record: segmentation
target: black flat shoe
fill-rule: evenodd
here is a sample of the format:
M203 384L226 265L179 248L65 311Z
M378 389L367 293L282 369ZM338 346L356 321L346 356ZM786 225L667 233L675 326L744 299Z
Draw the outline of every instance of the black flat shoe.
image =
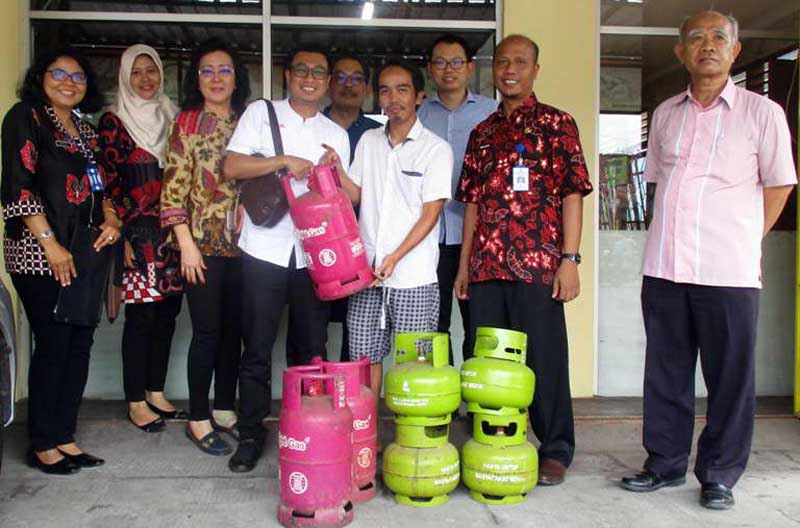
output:
M155 433L163 431L165 428L166 424L162 418L160 417L154 420L143 425L139 425L135 423L130 414L128 414L128 420L135 426L139 429L145 432L150 433Z
M202 451L205 453L216 456L221 456L231 454L233 451L232 447L223 439L220 436L218 432L214 431L199 439L196 438L192 432L188 423L187 423L185 431L186 436Z
M213 429L219 432L224 433L228 435L235 440L240 440L240 436L238 428L238 422L230 427L226 427L222 425L215 421L212 416L210 420Z
M105 462L105 460L87 453L83 453L76 455L69 454L59 449L59 451L65 458L81 468L90 468L102 466Z
M701 487L700 505L706 508L716 510L726 510L730 509L734 506L735 502L731 488L719 483L704 483Z
M229 461L229 468L232 472L241 473L252 471L256 465L262 453L264 441L260 439L247 438L240 441L236 451Z
M80 467L66 457L58 462L51 464L46 464L40 460L32 449L27 452L27 462L30 468L38 469L44 473L52 475L71 475L80 472Z
M686 479L685 474L675 475L661 475L653 472L647 469L645 469L640 472L633 475L623 477L620 482L620 486L624 489L635 492L652 492L664 487L679 486L685 484Z
M168 420L188 420L189 416L187 412L183 410L179 409L172 411L166 411L159 408L149 402L146 402L148 407L162 418Z

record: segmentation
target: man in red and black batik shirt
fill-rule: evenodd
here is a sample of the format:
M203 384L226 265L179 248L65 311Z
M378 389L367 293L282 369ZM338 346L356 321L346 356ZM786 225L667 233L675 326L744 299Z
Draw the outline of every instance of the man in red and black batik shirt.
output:
M469 299L472 333L479 325L524 331L528 336L527 363L537 375L536 391L530 413L532 427L540 442L539 485L561 484L574 452L574 428L569 383L567 338L563 304L577 297L579 290L578 269L583 197L592 191L574 119L566 113L537 101L532 91L538 70L538 46L526 36L514 35L504 39L496 49L493 66L495 86L502 95L501 107L473 130L468 145L456 199L466 203L462 249L455 289L458 299Z

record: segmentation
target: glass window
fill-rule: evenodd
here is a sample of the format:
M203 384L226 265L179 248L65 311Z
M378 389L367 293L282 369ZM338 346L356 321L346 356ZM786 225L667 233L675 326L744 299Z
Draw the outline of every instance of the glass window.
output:
M647 118L662 101L686 89L689 79L687 72L674 56L675 36L602 34L601 40L600 119L599 123L600 139L600 230L641 230L646 228L650 215L642 176L647 145ZM732 71L734 81L741 86L769 97L785 108L796 108L797 84L791 81L796 75L797 41L777 38L741 38L742 51ZM775 229L793 229L796 224L793 201L785 210ZM796 138L797 112L787 111L787 117ZM740 20L743 28L750 27Z
M315 44L329 50L333 59L342 54L353 55L366 61L373 73L386 57L394 55L401 55L411 60L424 69L426 65L426 56L429 48L436 38L442 34L444 30L370 29L349 28L347 41L341 39L341 29L329 28L301 28L285 26L273 26L272 35L273 62L272 79L272 96L277 99L286 97L284 66L288 54L299 42ZM469 88L474 92L493 97L494 91L492 80L491 62L494 44L494 31L475 31L460 34L476 52L476 69ZM364 111L370 113L380 113L374 98L371 93L365 102ZM435 90L426 73L426 94L432 94Z
M164 1L130 0L110 0L96 1L74 0L31 0L30 5L32 10L90 11L117 12L125 12L207 14L221 14L262 15L262 0L168 0Z
M369 1L355 0L272 0L272 15L285 16L345 17L356 18L437 19L444 20L495 20L495 0L409 0L375 0Z
M185 70L189 63L192 49L206 39L214 37L224 39L238 52L249 70L251 94L252 98L262 97L262 40L261 25L199 24L161 24L134 22L32 21L33 47L34 53L49 47L55 47L68 42L82 50L98 73L100 87L108 103L112 102L117 89L119 61L121 54L128 46L138 43L148 44L158 51L165 68L165 91L174 101L179 102Z
M704 0L636 0L601 0L601 26L623 26L646 27L677 28L687 15L711 8L723 13L732 13L740 22L742 29L751 30L786 31L796 33L800 16L796 2L784 0L761 0L757 1L741 0L716 0L712 2Z

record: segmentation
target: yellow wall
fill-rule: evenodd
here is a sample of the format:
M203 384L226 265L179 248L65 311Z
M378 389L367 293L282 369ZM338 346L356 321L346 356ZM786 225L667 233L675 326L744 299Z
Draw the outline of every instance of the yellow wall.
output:
M597 100L599 71L598 66L599 26L596 0L570 0L568 10L563 0L504 0L503 35L521 33L535 40L540 46L540 73L534 89L539 99L568 112L575 117L580 130L582 142L593 183L597 189L597 129L598 113ZM581 246L583 261L581 265L581 296L566 307L569 337L572 393L574 397L592 397L595 389L596 317L595 228L596 192L584 201L584 228Z

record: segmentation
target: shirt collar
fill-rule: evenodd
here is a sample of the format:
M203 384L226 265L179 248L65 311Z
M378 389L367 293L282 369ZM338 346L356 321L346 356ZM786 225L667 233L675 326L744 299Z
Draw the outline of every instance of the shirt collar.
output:
M308 118L303 117L295 111L295 110L291 105L289 98L286 99L286 104L289 110L288 115L290 121L295 125L299 126L306 122L313 123L321 118L322 112L318 110L314 115Z
M527 111L535 107L538 101L533 91L520 105L513 113L517 113L521 111ZM503 110L503 104L502 99L498 104L497 110L495 113L498 117L504 118L506 117Z
M423 132L424 128L419 118L415 116L415 122L408 134L406 138L403 142L403 144L411 140L415 141L419 139ZM389 137L389 122L387 121L383 128L385 137L390 146L392 146Z
M464 101L456 110L463 107L469 103L475 103L477 100L477 96L468 89L467 88L467 93L466 97ZM438 96L438 92L435 94L430 96L431 102L437 104L441 106L447 110L449 110L441 101L441 100Z
M737 92L736 87L731 77L728 77L726 84L719 97L721 99L726 103L729 109L733 109L736 99ZM691 91L691 84L689 84L682 97L678 98L677 103L681 103L690 100L694 101Z

